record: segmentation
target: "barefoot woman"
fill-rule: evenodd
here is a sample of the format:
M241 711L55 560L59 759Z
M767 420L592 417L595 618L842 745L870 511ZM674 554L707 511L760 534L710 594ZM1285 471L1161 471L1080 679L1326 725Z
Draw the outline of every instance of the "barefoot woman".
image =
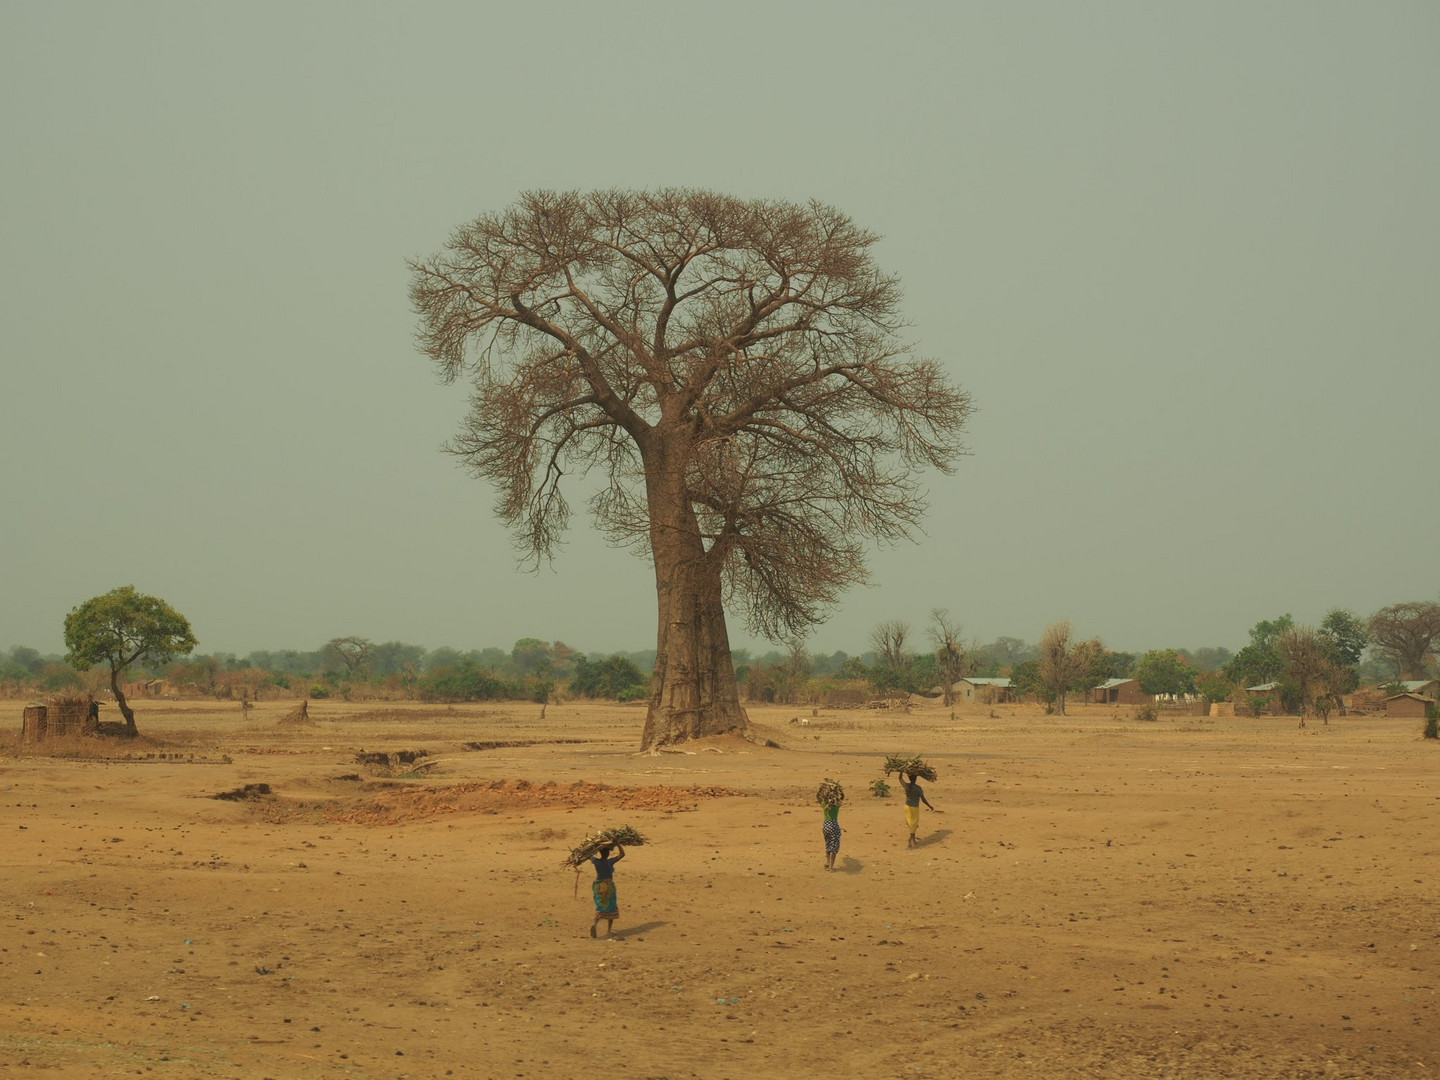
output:
M591 886L596 912L590 931L591 938L597 937L598 922L603 918L607 921L606 937L611 935L614 920L619 916L618 899L614 878L614 865L625 857L624 847L616 842L615 847L618 853L610 858L611 846L600 847L598 855L589 859L597 875Z
M822 833L825 847L825 870L833 870L840 846L841 829L838 823L838 813L845 796L842 785L827 776L817 792L817 801L822 805L823 811Z
M935 809L928 801L915 773L906 773L903 778L903 788L905 796L905 814L908 831L907 847L914 847L917 843L917 832L920 820L920 807L922 803L931 810Z

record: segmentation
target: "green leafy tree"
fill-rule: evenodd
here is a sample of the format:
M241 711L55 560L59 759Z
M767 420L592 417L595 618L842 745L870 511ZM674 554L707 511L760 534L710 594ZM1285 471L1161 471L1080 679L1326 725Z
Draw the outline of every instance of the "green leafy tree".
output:
M987 677L999 676L1003 673L1011 673L1016 665L1026 660L1037 658L1034 647L1020 639L1007 636L1002 636L989 643L975 648L972 666L972 673Z
M463 660L456 665L431 669L422 679L419 686L420 696L426 700L443 701L472 701L512 699L528 696L525 692L495 676L493 672L481 669L470 660Z
M1230 700L1233 690L1233 684L1219 671L1208 671L1199 676L1196 680L1197 689L1207 703L1212 704Z
M1033 658L1021 661L1013 666L1010 681L1011 692L1017 700L1021 699L1030 694L1035 694L1039 699L1048 703L1054 700L1054 695L1041 679L1039 659Z
M1317 634L1328 655L1337 677L1333 681L1332 690L1335 703L1339 704L1339 695L1354 691L1360 685L1359 666L1369 640L1367 621L1343 609L1335 609L1326 614Z
M0 679L18 682L29 682L38 679L44 669L46 661L37 650L24 646L13 646L8 653L0 656Z
M552 676L555 667L554 658L549 643L532 637L516 640L511 652L511 658L516 670L523 678Z
M582 655L577 657L569 686L572 693L586 697L619 700L635 700L648 690L648 681L635 664L622 654L615 654L597 661L592 661Z
M1230 680L1243 686L1257 685L1279 680L1282 670L1282 661L1277 647L1280 635L1294 626L1293 617L1288 613L1276 619L1257 622L1250 631L1250 642L1235 655L1226 666L1225 673Z
M11 648L8 659L10 664L30 675L39 675L47 660L37 650L29 647L16 645Z
M163 665L175 656L191 653L197 642L187 620L162 599L137 592L133 586L124 586L85 602L73 609L64 620L64 633L68 662L78 668L84 669L103 664L109 667L111 688L131 736L138 734L133 713L120 686L120 674L133 664Z
M1201 673L1222 670L1234 656L1229 649L1217 646L1210 646L1191 650L1177 650L1187 661L1194 671Z
M1134 675L1139 681L1141 689L1145 694L1160 695L1182 695L1195 693L1196 687L1195 673L1175 649L1147 651L1135 665Z
M374 646L369 658L369 669L377 676L403 675L409 672L418 670L423 664L426 652L426 647L397 641L389 641Z
M918 692L928 691L938 684L945 686L945 680L941 673L936 654L926 653L915 656L908 670L909 681L907 689Z
M1365 620L1344 609L1332 609L1323 619L1318 632L1335 662L1342 666L1353 667L1359 664L1368 642L1368 628Z
M70 664L58 662L46 662L39 675L40 689L51 692L72 689L79 689L83 686L80 676Z
M1134 654L1109 650L1102 647L1095 652L1089 669L1072 681L1070 688L1072 692L1083 692L1110 679L1133 677L1136 660Z
M464 655L460 651L448 646L442 646L428 652L425 657L422 669L427 672L444 668L451 668L456 666L464 660Z

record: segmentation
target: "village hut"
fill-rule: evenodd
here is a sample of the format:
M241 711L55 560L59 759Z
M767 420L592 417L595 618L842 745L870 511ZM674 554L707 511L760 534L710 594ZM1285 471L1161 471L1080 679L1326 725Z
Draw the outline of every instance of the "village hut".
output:
M1115 704L1138 705L1152 702L1153 698L1143 692L1137 679L1112 678L1090 690L1090 702L1096 704Z
M48 704L32 703L25 708L22 717L22 742L38 742L50 738L69 736L92 736L98 733L99 722L98 718L99 704L88 695L70 694L51 699Z
M1385 703L1385 714L1387 718L1426 719L1427 710L1436 704L1435 698L1408 692L1388 697Z
M952 687L953 698L958 703L991 705L1011 701L1011 683L1009 678L989 677L966 677L955 682Z
M1421 680L1408 680L1402 681L1403 692L1433 699L1440 699L1440 679L1423 679Z

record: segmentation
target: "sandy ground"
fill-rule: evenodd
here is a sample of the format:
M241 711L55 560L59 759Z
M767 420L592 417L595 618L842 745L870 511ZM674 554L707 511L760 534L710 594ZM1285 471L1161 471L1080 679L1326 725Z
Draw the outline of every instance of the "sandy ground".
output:
M141 742L119 748L130 760L75 760L17 754L21 702L10 702L0 756L0 1074L47 1076L462 1078L613 1076L643 1078L986 1077L1305 1077L1432 1078L1440 1074L1437 745L1420 739L1420 722L1346 718L1298 730L1293 719L1166 719L1146 724L1108 707L1082 707L1066 719L1017 710L877 712L755 708L751 716L783 749L725 740L659 756L637 756L640 708L568 705L441 708L312 703L313 727L277 726L290 703L263 703L246 718L235 703L140 703ZM613 940L591 940L589 888L559 864L587 830L629 822L650 838L618 867L621 913ZM940 770L916 850L906 850L901 802L867 791L886 752L923 751ZM828 775L847 787L838 870L826 873L815 787ZM378 779L356 764L355 753L416 748L440 761L417 778ZM262 782L272 793L229 802L212 796Z

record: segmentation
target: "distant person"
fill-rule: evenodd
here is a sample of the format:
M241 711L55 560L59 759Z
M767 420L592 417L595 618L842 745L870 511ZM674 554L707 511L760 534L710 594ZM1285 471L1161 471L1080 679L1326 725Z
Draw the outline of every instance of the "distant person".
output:
M928 801L922 787L918 784L916 774L910 773L903 775L903 788L905 796L905 816L908 829L907 848L917 845L917 832L920 820L920 812L919 808L921 804L938 813Z
M625 857L624 847L616 842L614 848L618 853L610 858L611 846L607 845L600 848L597 855L589 859L597 875L592 885L592 892L596 913L590 929L590 936L595 939L599 922L603 917L607 922L606 937L611 936L614 920L619 916L618 897L614 880L614 865Z
M825 854L825 867L826 871L833 870L840 846L842 830L838 823L838 816L840 808L838 804L823 806L823 815L822 832L824 840Z

